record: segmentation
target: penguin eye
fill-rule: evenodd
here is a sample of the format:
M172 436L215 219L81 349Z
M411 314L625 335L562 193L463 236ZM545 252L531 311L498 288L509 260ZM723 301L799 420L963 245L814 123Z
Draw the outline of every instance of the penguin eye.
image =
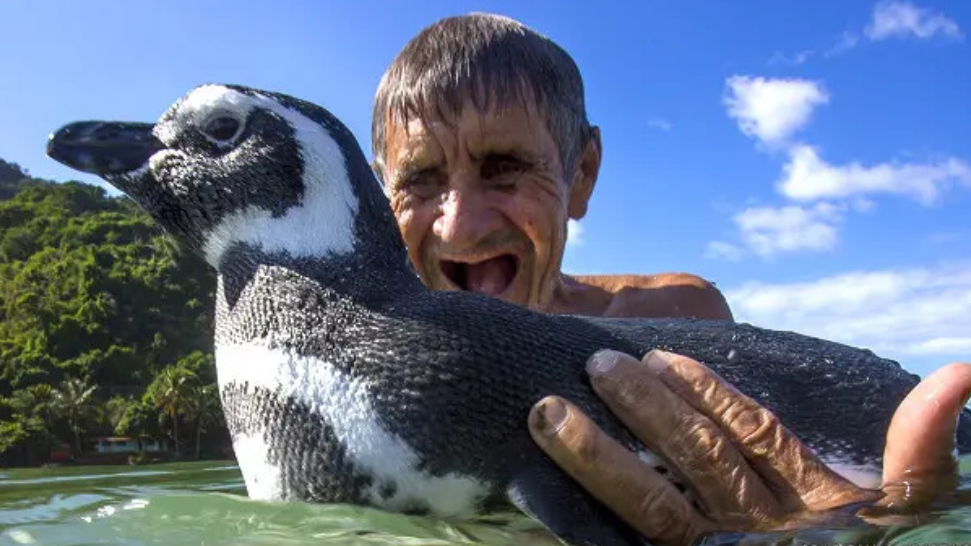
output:
M205 135L217 141L224 142L230 141L238 133L240 126L240 122L236 118L229 116L219 116L211 119L207 122L202 129Z

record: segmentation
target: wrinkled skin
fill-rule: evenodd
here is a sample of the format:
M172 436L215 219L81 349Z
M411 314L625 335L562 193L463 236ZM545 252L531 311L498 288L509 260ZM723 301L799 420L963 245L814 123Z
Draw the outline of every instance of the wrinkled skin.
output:
M412 262L425 284L434 290L472 290L539 311L599 316L686 317L732 319L723 295L711 284L695 276L682 273L651 275L611 275L567 276L560 271L566 241L568 220L583 218L599 172L601 149L599 130L595 131L570 172L565 172L556 143L534 105L515 104L481 113L468 100L459 115L446 119L387 120L387 149L379 170Z
M813 524L812 515L855 503L872 504L856 513L872 523L902 523L897 514L918 510L955 483L954 432L959 412L971 394L971 364L955 363L941 368L923 380L898 407L887 434L881 490L855 485L826 466L766 409L740 393L696 360L653 350L640 362L626 354L606 350L592 357L587 367L595 391L639 438L672 463L699 493L701 506L694 505L662 475L604 434L579 408L561 397L547 397L535 406L528 422L534 439L570 475L641 533L660 544L691 545L705 532L774 530Z
M435 290L471 289L511 302L535 307L550 300L559 280L559 266L566 239L566 218L579 216L592 188L592 177L581 174L573 185L565 183L556 145L534 108L527 112L522 107L492 112L484 117L469 102L456 120L431 120L427 125L418 119L409 120L406 127L390 125L386 159L388 194L410 255L426 285ZM596 167L599 157L587 160ZM466 269L466 275L449 269Z

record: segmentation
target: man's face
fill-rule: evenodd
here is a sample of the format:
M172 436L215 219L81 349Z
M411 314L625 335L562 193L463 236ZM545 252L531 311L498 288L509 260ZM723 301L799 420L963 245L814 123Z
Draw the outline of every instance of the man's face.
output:
M517 100L513 106L482 115L468 101L459 116L450 122L410 120L406 127L388 122L384 178L390 200L410 257L425 284L436 290L469 290L483 293L515 304L542 307L548 303L559 275L571 197L571 184L565 179L556 144L547 130L543 119L531 104L528 110Z

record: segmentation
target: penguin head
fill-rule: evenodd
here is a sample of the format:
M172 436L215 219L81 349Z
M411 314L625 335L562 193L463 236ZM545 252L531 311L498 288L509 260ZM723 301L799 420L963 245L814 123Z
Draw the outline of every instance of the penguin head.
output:
M324 259L359 252L386 237L400 244L400 237L386 199L353 135L339 120L323 108L285 95L238 86L209 84L195 88L170 107L155 124L84 121L65 125L48 139L48 156L77 170L96 174L136 201L168 232L203 255L218 270L228 249L242 244L268 254L285 253L294 258Z

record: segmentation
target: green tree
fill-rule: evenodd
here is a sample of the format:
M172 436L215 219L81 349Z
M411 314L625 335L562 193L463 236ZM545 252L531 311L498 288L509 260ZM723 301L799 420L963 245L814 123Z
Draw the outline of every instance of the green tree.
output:
M114 430L114 433L121 436L132 436L140 438L144 436L153 437L159 437L161 434L160 417L164 417L164 414L160 414L154 404L148 401L134 401L126 407L125 411Z
M44 432L37 417L45 411L42 403L23 394L36 385L59 385L69 378L85 378L108 398L117 393L143 394L169 362L182 363L207 384L215 381L212 340L215 276L206 263L170 239L128 197L108 195L102 188L78 182L57 183L33 178L16 164L0 160L0 425L6 433L0 443L0 464L21 463L24 452L41 448L46 436L80 436L59 421ZM167 414L150 404L146 407L155 412L151 420L139 404L122 410L94 394L90 403L106 412L103 422L86 421L89 431L125 427L148 430ZM17 396L13 406L5 402Z
M20 421L0 421L0 449L4 452L21 445L24 441L28 439L30 435L24 428L24 423Z
M110 434L117 434L117 429L125 415L129 406L135 402L127 397L116 395L107 400L104 404L103 410L100 412L103 421L103 425Z
M52 408L54 393L50 386L45 384L37 384L17 391L1 402L12 412L12 419L5 424L9 430L10 438L3 438L8 442L12 441L16 444L20 444L24 452L23 459L29 464L36 462L39 450L44 454L43 459L49 458L50 453L53 421Z
M195 457L198 461L201 457L202 435L210 425L216 424L222 416L218 391L218 386L214 383L206 385L198 385L194 387L191 396L191 402L188 407L188 415L195 423L196 428L195 449Z
M184 366L172 365L163 369L149 387L146 396L172 420L173 438L176 459L180 457L179 424L180 420L189 410L194 402L193 398L199 377L191 370Z
M53 391L52 402L52 408L56 414L67 421L73 436L72 450L75 457L80 456L82 452L81 443L81 434L84 429L85 421L93 415L95 407L92 403L92 399L97 386L90 384L86 381L78 378L69 378L61 383L58 389Z

